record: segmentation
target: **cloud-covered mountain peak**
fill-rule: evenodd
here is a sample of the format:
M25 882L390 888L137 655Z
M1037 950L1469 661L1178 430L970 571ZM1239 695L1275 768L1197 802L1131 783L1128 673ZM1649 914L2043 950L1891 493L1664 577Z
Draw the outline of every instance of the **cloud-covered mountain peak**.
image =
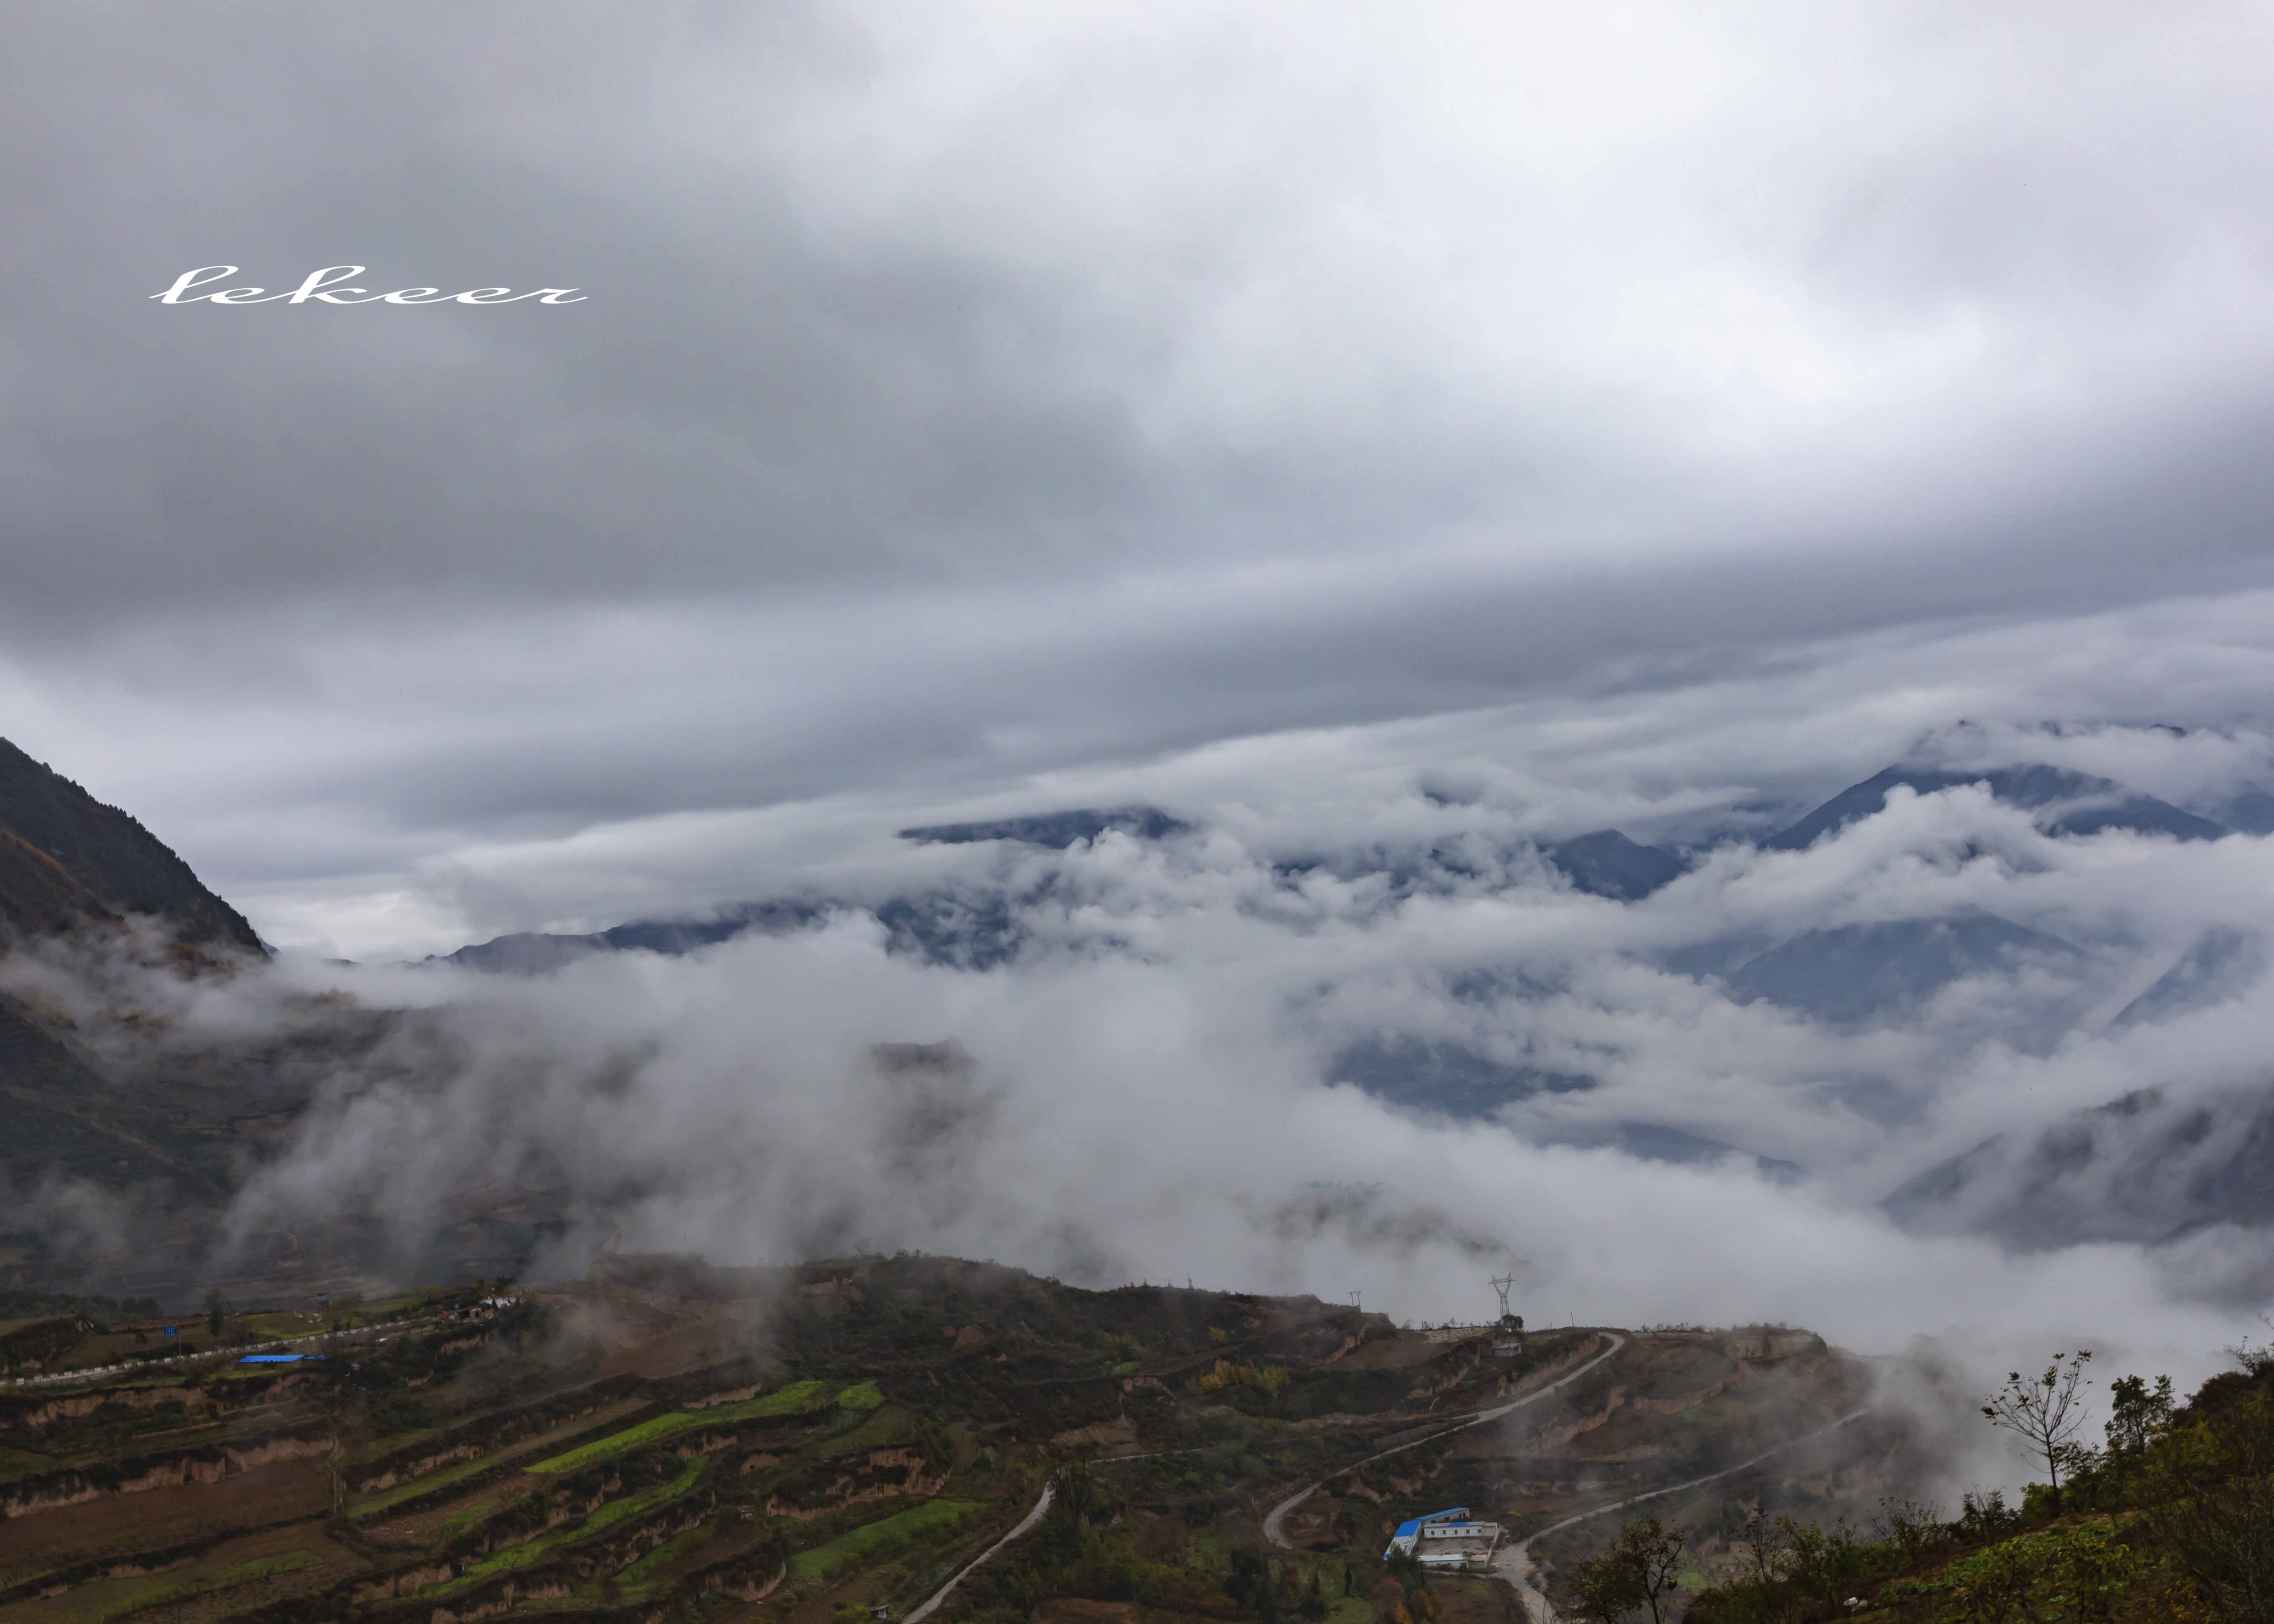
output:
M1765 850L1806 850L1827 835L1882 811L1894 790L1905 787L1924 796L1967 785L1981 785L2001 801L2037 814L2040 827L2053 835L2084 836L2115 830L2164 835L2183 840L2215 839L2229 831L2222 825L2108 778L2043 763L1987 766L1948 766L1902 762L1886 768L1834 796L1793 824L1760 842Z

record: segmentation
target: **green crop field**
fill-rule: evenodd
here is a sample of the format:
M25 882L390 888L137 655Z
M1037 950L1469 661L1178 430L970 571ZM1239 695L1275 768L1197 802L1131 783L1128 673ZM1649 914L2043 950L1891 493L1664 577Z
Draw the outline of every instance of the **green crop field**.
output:
M859 1527L822 1545L796 1554L790 1561L791 1573L799 1579L825 1578L847 1564L882 1547L907 1541L932 1530L952 1526L982 1507L982 1502L935 1500L895 1515Z
M702 1476L709 1462L700 1460L691 1462L674 1480L641 1493L606 1501L579 1525L544 1534L521 1544L505 1547L480 1561L470 1565L463 1576L420 1591L421 1596L444 1595L498 1572L531 1564L554 1548L589 1538L632 1515L646 1512L687 1493Z
M546 1474L568 1470L629 1451L692 1428L762 1417L806 1413L828 1407L827 1384L817 1380L794 1382L775 1393L697 1412L670 1411L629 1428L531 1465L528 1470ZM874 1383L862 1384L874 1393Z

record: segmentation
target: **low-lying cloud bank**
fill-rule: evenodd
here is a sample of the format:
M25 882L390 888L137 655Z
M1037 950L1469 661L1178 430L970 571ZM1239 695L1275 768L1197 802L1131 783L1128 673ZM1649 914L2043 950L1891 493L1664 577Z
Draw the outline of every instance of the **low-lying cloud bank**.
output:
M1111 831L1061 852L1003 843L922 847L862 876L832 874L841 906L795 929L752 932L688 954L596 953L532 977L287 959L215 1006L326 989L420 1011L369 1063L339 1074L287 1153L252 1178L234 1214L240 1233L342 1213L380 1222L407 1256L468 1202L538 1192L567 1217L539 1267L572 1268L599 1247L690 1251L735 1262L869 1246L990 1256L1089 1284L1146 1279L1344 1296L1417 1320L1472 1316L1490 1303L1484 1276L1513 1270L1535 1322L1804 1322L1859 1349L1897 1350L1919 1333L2127 1342L2182 1375L2255 1328L2270 1286L2269 1231L2247 1170L2274 1108L2263 1036L2270 996L2258 957L2199 987L2174 975L2206 943L2256 943L2274 886L2274 839L2049 835L2044 817L1973 786L1891 794L1882 811L1802 852L1721 845L1642 902L1577 891L1526 837L1525 814L1487 786L1464 797L1413 781L1397 814L1409 833L1330 851L1192 806L1198 830L1149 842ZM953 936L914 944L857 906L924 887L1015 937L1010 957L954 963ZM1842 952L1894 991L1878 1009L1825 1011L1748 966ZM2039 741L2108 766L2155 747L2137 730ZM1432 1092L1430 1065L1462 1067L1468 1092Z

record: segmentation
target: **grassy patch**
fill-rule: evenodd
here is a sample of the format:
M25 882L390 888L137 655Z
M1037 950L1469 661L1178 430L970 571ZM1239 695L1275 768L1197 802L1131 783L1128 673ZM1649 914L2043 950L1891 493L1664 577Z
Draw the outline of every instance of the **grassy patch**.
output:
M883 1404L885 1397L874 1380L868 1380L846 1388L837 1395L836 1402L840 1409L857 1410L873 1410Z
M631 1450L692 1428L764 1417L810 1412L829 1406L826 1384L817 1380L794 1383L775 1393L693 1413L672 1411L530 1466L528 1470L549 1473L566 1471Z
M219 1572L162 1573L100 1583L75 1593L75 1617L84 1624L100 1624L150 1608L319 1565L323 1559L306 1550L295 1550L238 1563Z
M826 1459L903 1441L914 1428L907 1411L896 1408L878 1411L813 1452L815 1459Z
M322 1560L313 1553L305 1550L293 1550L272 1556L258 1558L232 1566L224 1571L222 1577L224 1583L235 1584L300 1570L318 1564Z
M1130 1359L1110 1367L1106 1373L1110 1376L1118 1377L1133 1373L1139 1370L1142 1362L1139 1359Z
M734 1420L795 1414L809 1413L827 1407L826 1390L828 1384L819 1380L803 1380L791 1384L776 1392L734 1403L717 1406L701 1412L701 1420Z
M697 1423L698 1417L675 1411L666 1413L620 1432L614 1433L531 1465L527 1470L534 1472L554 1473L569 1470L629 1451L685 1429Z
M351 1505L348 1514L351 1521L364 1521L408 1500L469 1478L496 1463L494 1457L477 1457L396 1485Z
M445 1595L499 1572L530 1565L555 1548L593 1536L629 1517L649 1511L689 1492L701 1477L708 1462L699 1459L690 1463L675 1479L639 1494L606 1502L577 1527L553 1530L523 1543L505 1548L469 1567L463 1576L426 1588L419 1593L424 1597Z
M0 1447L0 1481L55 1469L56 1462L43 1455Z
M984 1502L934 1500L892 1516L861 1526L822 1545L794 1555L789 1564L793 1576L801 1579L827 1578L843 1567L877 1549L909 1540L934 1530L952 1526L982 1507Z

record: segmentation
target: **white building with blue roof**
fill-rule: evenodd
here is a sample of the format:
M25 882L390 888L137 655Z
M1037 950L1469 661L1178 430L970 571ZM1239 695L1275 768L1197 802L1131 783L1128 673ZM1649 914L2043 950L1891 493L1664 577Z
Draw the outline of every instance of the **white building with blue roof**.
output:
M1502 1533L1500 1524L1472 1521L1468 1507L1453 1507L1401 1522L1382 1554L1385 1560L1401 1553L1411 1556L1426 1567L1457 1569L1488 1566Z

